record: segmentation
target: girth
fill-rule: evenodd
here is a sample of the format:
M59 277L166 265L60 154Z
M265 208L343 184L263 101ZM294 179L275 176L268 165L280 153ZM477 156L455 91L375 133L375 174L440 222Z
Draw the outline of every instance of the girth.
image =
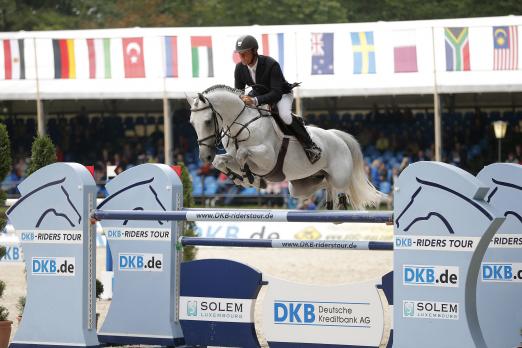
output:
M284 135L280 149L278 154L276 163L273 169L267 174L262 176L264 178L269 181L274 182L279 182L284 181L286 177L283 171L283 166L285 157L288 149L289 142L290 138Z

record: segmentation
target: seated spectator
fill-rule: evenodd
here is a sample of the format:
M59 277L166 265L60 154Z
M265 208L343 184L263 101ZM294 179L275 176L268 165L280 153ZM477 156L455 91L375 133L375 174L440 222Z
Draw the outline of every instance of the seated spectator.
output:
M18 159L14 165L12 171L10 172L2 183L2 187L6 192L8 194L19 194L17 187L20 183L25 177L27 166L23 159Z
M317 207L314 201L314 195L309 196L311 197L306 198L298 205L298 209L303 210L316 210L317 208Z

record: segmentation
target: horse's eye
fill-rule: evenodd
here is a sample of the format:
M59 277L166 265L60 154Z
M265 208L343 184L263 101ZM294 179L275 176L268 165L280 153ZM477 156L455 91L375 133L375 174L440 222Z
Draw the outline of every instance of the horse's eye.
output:
M210 127L211 125L211 120L207 120L204 122L206 127Z

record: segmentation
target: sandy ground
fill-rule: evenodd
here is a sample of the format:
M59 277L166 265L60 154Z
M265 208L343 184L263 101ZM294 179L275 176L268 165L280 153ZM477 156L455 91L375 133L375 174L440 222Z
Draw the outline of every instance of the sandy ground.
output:
M198 258L226 258L245 263L259 270L264 274L291 281L318 285L347 283L377 279L392 269L392 251L380 251L304 250L260 249L225 248L205 247L198 250ZM19 297L25 295L26 289L23 263L8 264L3 262L0 266L0 278L6 282L6 290L1 303L10 310L10 318L13 322L12 338L16 331L18 324L16 319L17 315L16 304ZM256 325L259 339L263 347L267 347L266 342L263 338L261 320L261 308L265 290L262 290L256 306ZM97 311L100 315L99 328L104 319L110 304L110 300L98 300L97 305ZM97 273L99 278L105 266L105 248L98 248L97 259ZM391 313L386 312L386 318L385 332L381 346L385 347L388 337ZM385 240L391 240L391 227L383 227L382 231L376 239Z

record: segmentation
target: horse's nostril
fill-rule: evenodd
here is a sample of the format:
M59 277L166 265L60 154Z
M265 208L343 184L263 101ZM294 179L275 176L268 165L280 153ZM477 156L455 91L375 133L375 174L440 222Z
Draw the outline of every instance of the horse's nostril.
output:
M211 156L209 156L211 155L207 156L207 161L209 161L210 163L211 159Z

